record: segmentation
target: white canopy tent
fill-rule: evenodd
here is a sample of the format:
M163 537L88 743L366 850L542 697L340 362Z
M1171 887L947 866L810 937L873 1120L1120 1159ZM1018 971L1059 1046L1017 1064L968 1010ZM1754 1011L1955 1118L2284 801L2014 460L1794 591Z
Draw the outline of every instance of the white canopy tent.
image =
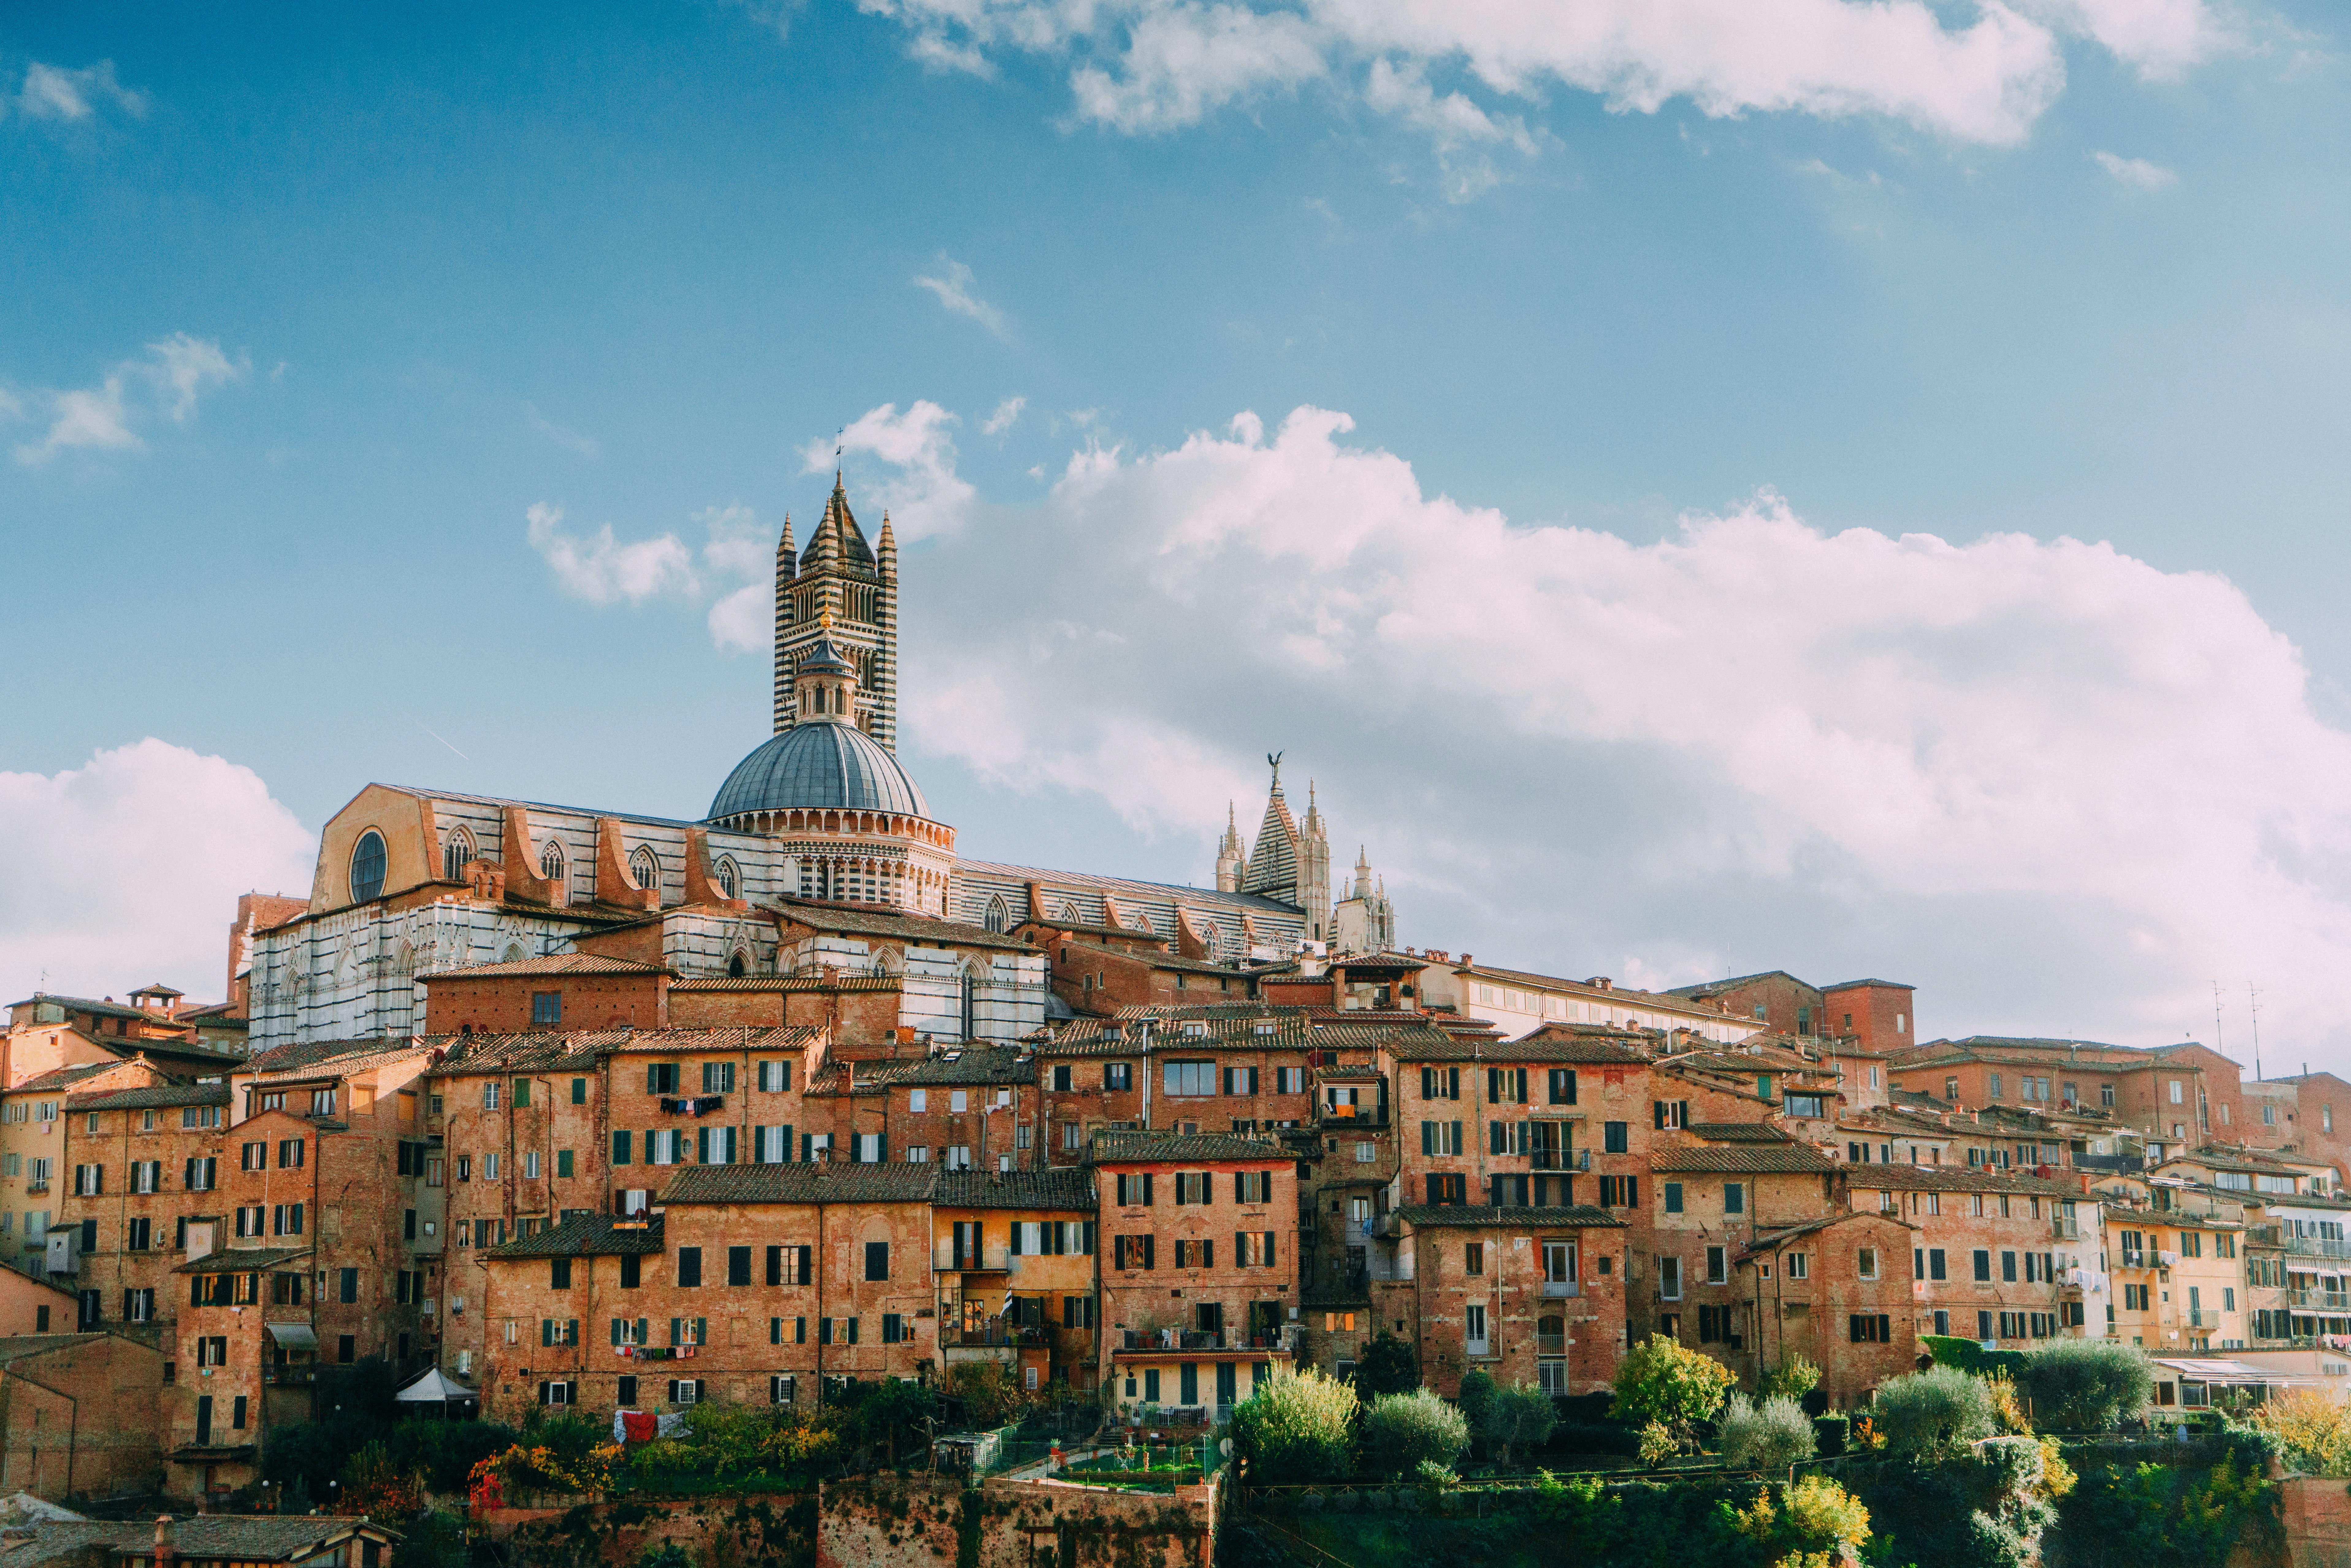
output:
M444 1416L451 1414L451 1406L455 1405L469 1412L477 1403L477 1396L474 1391L446 1376L436 1367L394 1395L397 1402L417 1405L436 1406Z

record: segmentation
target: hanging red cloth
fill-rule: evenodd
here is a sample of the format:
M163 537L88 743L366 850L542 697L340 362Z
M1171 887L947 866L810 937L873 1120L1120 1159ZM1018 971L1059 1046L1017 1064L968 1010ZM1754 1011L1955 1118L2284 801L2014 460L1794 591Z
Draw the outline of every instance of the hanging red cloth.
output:
M658 1426L657 1415L651 1412L622 1411L620 1415L624 1426L626 1443L633 1444L650 1441L656 1436Z

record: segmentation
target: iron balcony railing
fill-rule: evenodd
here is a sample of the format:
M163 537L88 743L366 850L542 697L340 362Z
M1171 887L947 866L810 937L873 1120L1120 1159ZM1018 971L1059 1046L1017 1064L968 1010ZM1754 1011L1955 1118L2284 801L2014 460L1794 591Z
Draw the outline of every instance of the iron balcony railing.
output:
M2335 1259L2351 1259L2351 1240L2304 1236L2285 1236L2282 1240L2283 1249L2289 1254Z
M1146 1331L1123 1330L1122 1349L1133 1352L1176 1350L1220 1350L1228 1348L1226 1333L1219 1331L1176 1330ZM1237 1336L1237 1348L1245 1346L1249 1343L1246 1336ZM1279 1336L1265 1336L1270 1345Z
M2183 1325L2192 1329L2214 1329L2220 1326L2220 1313L2212 1310L2190 1310L2183 1314Z
M1530 1156L1532 1168L1541 1171L1562 1171L1590 1172L1592 1157L1590 1149L1536 1149Z
M1580 1282L1573 1281L1546 1280L1542 1282L1541 1293L1544 1298L1571 1298L1580 1296Z
M1050 1343L1049 1328L1034 1325L1008 1325L998 1322L974 1327L966 1328L949 1323L939 1330L940 1343L945 1348L1007 1347L1048 1348Z
M2068 1240L2079 1240L2081 1233L2078 1220L2071 1218L2058 1217L2051 1220L2053 1237L2056 1239Z
M2351 1292L2328 1291L2320 1290L2295 1289L2285 1291L2283 1297L2285 1305L2338 1312L2351 1312Z
M1567 1337L1564 1333L1549 1334L1538 1333L1538 1355L1554 1356L1566 1354Z

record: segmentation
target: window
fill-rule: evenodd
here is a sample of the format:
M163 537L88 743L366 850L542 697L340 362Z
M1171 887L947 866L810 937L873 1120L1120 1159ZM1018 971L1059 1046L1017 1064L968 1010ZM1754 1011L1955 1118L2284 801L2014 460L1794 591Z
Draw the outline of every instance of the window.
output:
M1891 1342L1890 1314L1853 1314L1849 1316L1849 1337L1852 1343L1883 1343Z
M1654 1126L1659 1130L1678 1129L1686 1127L1688 1120L1687 1102L1653 1102Z
M339 1270L338 1290L338 1300L343 1303L357 1303L358 1298L359 1270L355 1268L343 1268Z
M1429 1173L1426 1177L1426 1201L1433 1205L1464 1205L1467 1201L1467 1176L1460 1173Z
M1684 1212L1683 1184L1670 1181L1663 1184L1663 1206L1665 1213L1677 1214Z
M353 850L350 864L350 901L354 904L370 902L380 896L384 885L387 859L385 840L371 827L361 834Z
M1620 1122L1604 1122L1604 1136L1603 1152L1608 1154L1624 1154L1629 1152L1629 1123Z
M186 1106L182 1111L181 1126L184 1129L201 1129L218 1128L221 1124L221 1107L217 1105ZM45 1112L54 1108L44 1105ZM54 1118L44 1116L45 1120Z
M1660 1298L1667 1301L1680 1301L1682 1294L1681 1259L1665 1256L1657 1260Z
M1225 1070L1225 1093L1235 1096L1249 1096L1258 1092L1258 1069L1254 1066L1233 1066Z
M1722 1246L1708 1246L1706 1249L1706 1277L1708 1284L1721 1284L1727 1282L1727 1249Z
M1724 1193L1723 1212L1727 1215L1742 1214L1745 1210L1745 1195L1743 1183L1725 1183Z
M1817 1095L1790 1093L1783 1097L1783 1108L1787 1115L1801 1117L1818 1118L1824 1114L1823 1097Z
M1577 1082L1575 1071L1570 1069L1551 1069L1548 1073L1548 1103L1554 1105L1572 1105L1577 1103Z
M674 1095L678 1092L679 1079L679 1065L674 1061L647 1064L647 1093L653 1095Z
M887 1241L867 1242L864 1247L864 1279L869 1281L886 1281L890 1277L890 1245Z
M702 1063L702 1091L704 1094L731 1093L735 1088L736 1064L730 1061Z
M1462 1152L1462 1124L1459 1121L1445 1122L1424 1121L1421 1124L1423 1154L1432 1155L1459 1155Z
M1170 1061L1163 1065L1163 1091L1169 1095L1214 1095L1217 1091L1217 1073L1215 1061Z
M1879 1278L1877 1253L1876 1248L1865 1247L1857 1249L1856 1274L1860 1280L1874 1281Z
M2183 1103L2183 1084L2181 1081L2174 1080L2168 1082L2168 1102L2176 1105Z
M1800 1281L1808 1279L1809 1258L1807 1254L1799 1251L1784 1254L1785 1272L1788 1281Z
M1637 1177L1633 1176L1603 1176L1600 1179L1600 1202L1604 1207L1637 1207Z
M702 1282L702 1249L698 1247L679 1247L676 1252L676 1284L681 1287L698 1287Z
M557 992L534 992L532 998L531 1021L534 1027L553 1027L559 1024L561 1017L561 995ZM519 1106L527 1103L518 1088L518 1092L516 1103Z
M1423 1067L1421 1098L1457 1100L1460 1098L1458 1068L1437 1068Z
M2003 1097L2003 1082L2001 1074L1995 1072L1987 1075L1987 1098L1997 1099Z
M1464 1272L1470 1276L1482 1276L1484 1272L1484 1261L1485 1245L1482 1241L1471 1241L1465 1244Z
M528 1150L524 1153L524 1165L523 1175L526 1179L536 1180L541 1176L541 1154L536 1150Z
M559 883L563 880L565 870L565 856L559 842L551 839L543 847L540 858L540 873L544 880Z
M791 1072L792 1063L788 1060L758 1062L758 1087L761 1092L789 1092L791 1086Z

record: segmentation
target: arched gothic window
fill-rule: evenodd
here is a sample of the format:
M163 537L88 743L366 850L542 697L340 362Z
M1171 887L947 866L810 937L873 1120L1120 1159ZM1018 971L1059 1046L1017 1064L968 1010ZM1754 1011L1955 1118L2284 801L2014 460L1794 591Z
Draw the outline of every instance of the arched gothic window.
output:
M1205 954L1207 959L1214 961L1220 957L1221 937L1218 928L1211 922L1204 925L1203 941Z
M1081 917L1077 906L1071 902L1065 901L1061 907L1060 917L1062 921L1070 923L1081 923Z
M540 861L542 877L550 882L562 882L565 871L565 857L559 841L550 839L543 847Z
M715 880L722 896L730 900L738 897L739 878L737 866L730 857L722 856L716 863L715 870Z
M728 967L729 976L735 977L744 977L749 974L749 961L747 954L738 948L730 958Z
M502 956L501 962L517 963L523 961L528 956L525 948L519 942L508 944Z
M470 836L464 828L453 828L446 837L444 845L444 879L451 881L463 880L465 866L475 857Z
M641 888L659 891L661 884L661 865L658 854L649 846L641 844L630 855L630 867L632 874Z
M370 829L361 834L354 848L350 866L350 887L351 903L371 902L381 894L384 884L388 856L384 839L376 830Z
M1002 934L1008 929L1010 919L1008 906L1001 895L991 898L984 913L983 924L986 929L993 933Z

